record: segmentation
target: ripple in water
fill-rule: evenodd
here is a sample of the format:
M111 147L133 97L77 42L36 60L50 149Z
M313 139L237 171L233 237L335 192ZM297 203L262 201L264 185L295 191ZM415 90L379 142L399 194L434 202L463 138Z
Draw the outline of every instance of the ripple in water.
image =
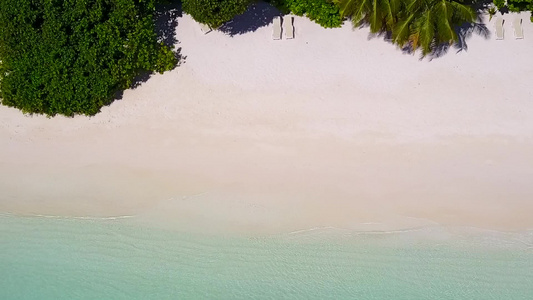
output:
M268 237L225 237L193 235L138 226L126 219L78 219L30 217L0 216L0 299L264 299L530 299L533 294L533 232L509 233L477 231L472 229L435 227L400 232L378 233L361 233L331 228L322 228Z

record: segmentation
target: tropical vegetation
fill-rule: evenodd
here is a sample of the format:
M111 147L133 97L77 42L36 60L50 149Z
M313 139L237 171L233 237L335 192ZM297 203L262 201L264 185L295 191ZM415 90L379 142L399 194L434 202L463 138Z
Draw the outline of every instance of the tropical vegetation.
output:
M509 0L507 1L509 10L515 12L524 11L528 11L532 12L530 19L532 23L533 21L533 0Z
M183 10L199 22L216 28L245 12L252 0L0 0L0 100L2 104L18 108L27 113L40 113L52 116L58 114L70 116L77 114L94 115L102 106L110 104L122 90L132 86L141 75L170 70L178 64L178 55L157 39L154 17L156 1L181 2ZM477 17L476 11L464 0L266 0L284 12L306 17L327 28L341 26L345 19L349 18L354 26L369 26L371 33L384 34L395 44L408 51L420 49L423 57L444 46L459 42L458 27L466 23L474 23ZM533 0L493 0L498 9L507 8L512 11L533 10Z
M330 0L271 0L270 2L282 11L286 13L291 13L298 16L305 16L311 20L326 28L340 27L342 24L344 19L340 12L339 7L336 3Z
M208 25L212 28L218 28L223 24L231 20L236 16L245 12L250 3L250 0L182 0L183 11L193 17L198 22Z
M496 6L498 10L503 11L507 9L513 12L528 11L532 12L531 18L531 22L533 22L533 0L494 0L493 2L495 6Z
M456 27L464 23L474 22L477 18L476 13L470 6L453 0L339 0L341 14L346 17L350 17L354 25L368 24L372 33L387 32L391 34L392 42L401 47L407 47L413 51L420 48L423 56L429 54L437 47L444 44L451 44L458 41Z
M494 0L493 3L499 10L501 10L506 7L506 0Z
M112 102L120 91L131 86L140 74L156 71L160 73L173 68L177 63L177 58L170 48L159 43L155 32L154 21L155 0L0 0L0 96L2 104L18 108L27 113L40 113L52 116L58 114L70 116L77 114L95 115L104 106Z
M509 0L507 1L510 12L511 11L517 12L520 11L533 11L533 0Z

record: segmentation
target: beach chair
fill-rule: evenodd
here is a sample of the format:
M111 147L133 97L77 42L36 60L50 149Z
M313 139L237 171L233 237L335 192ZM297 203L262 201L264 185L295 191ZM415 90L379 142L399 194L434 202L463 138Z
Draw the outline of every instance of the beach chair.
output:
M499 40L503 40L504 38L504 32L503 25L504 21L502 18L498 18L496 21L495 25L496 29L496 39Z
M283 30L285 34L286 39L293 39L294 37L293 16L286 15L283 19Z
M200 24L200 29L203 34L206 34L212 31L212 28L209 26L205 24L201 23Z
M514 34L516 39L522 39L524 38L522 24L522 19L519 17L518 17L513 20L513 22Z
M281 35L282 31L281 24L281 19L279 16L275 16L273 20L273 31L272 36L273 40L281 40Z

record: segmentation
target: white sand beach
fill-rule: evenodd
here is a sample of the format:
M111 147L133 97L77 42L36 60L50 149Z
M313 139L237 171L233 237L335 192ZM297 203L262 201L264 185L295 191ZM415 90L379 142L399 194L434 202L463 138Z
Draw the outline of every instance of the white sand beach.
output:
M469 226L501 230L533 229L533 26L527 13L522 13L525 39L515 40L511 24L515 14L504 15L505 40L495 39L494 19L486 23L491 35L487 38L474 34L466 40L468 48L459 52L451 47L443 57L419 60L419 53L405 54L379 37L368 39L368 28L354 30L349 23L338 29L325 29L304 18L294 17L295 39L273 41L271 25L234 37L215 31L205 35L189 16L180 17L176 33L185 62L173 71L153 76L138 88L125 91L124 96L93 117L60 117L28 116L15 109L0 106L0 213L103 217L128 215L185 230L240 232L287 232L317 227L334 227L358 230L393 230L435 224Z

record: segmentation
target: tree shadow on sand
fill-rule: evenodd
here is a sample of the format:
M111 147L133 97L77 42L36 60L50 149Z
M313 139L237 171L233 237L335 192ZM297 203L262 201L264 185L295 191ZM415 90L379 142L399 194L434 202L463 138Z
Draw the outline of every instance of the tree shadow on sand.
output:
M491 33L484 22L483 16L488 6L493 1L483 0L473 4L474 11L476 11L478 16L476 22L470 23L465 23L460 26L456 26L455 29L458 39L456 43L445 43L438 45L434 45L432 51L424 56L419 49L413 49L412 45L407 45L403 47L399 47L401 51L406 54L413 54L418 50L420 53L420 60L426 58L430 61L434 59L442 57L448 53L451 49L455 49L457 53L468 50L467 40L471 38L474 34L482 37L487 40L491 38ZM371 33L368 36L368 40L375 38L381 38L385 41L397 47L392 41L392 36L391 32L383 31L375 34ZM370 26L367 22L363 21L358 25L359 29Z
M443 44L435 46L432 52L425 56L430 60L430 61L443 56L448 53L451 48L455 49L457 53L468 50L467 40L471 38L475 34L482 37L487 40L491 38L491 33L484 22L483 18L484 14L491 4L493 0L474 0L471 4L477 14L477 18L476 22L470 23L465 23L460 26L456 26L455 29L458 39L454 44ZM420 59L424 58L422 55Z
M278 9L267 3L263 2L258 2L256 3L252 3L243 14L236 16L233 20L226 23L219 27L218 30L227 34L233 36L255 31L259 28L266 26L271 23L274 17L282 15Z
M178 22L178 18L182 16L182 8L181 1L174 1L173 3L163 4L158 4L156 7L156 11L154 15L155 31L158 37L158 41L171 48L178 43L175 33Z
M458 42L451 44L443 44L435 47L433 51L429 54L427 56L430 60L444 56L449 50L451 48L455 49L457 53L468 50L468 45L466 41L470 38L475 34L481 36L486 39L489 39L491 35L490 31L484 23L480 22L474 23L468 23L463 25L456 28L456 32L458 37Z
M458 38L457 42L453 43L445 43L437 45L434 45L432 51L424 56L419 49L415 49L409 44L400 48L403 53L413 55L416 51L420 51L420 61L427 57L431 62L431 60L442 57L448 53L451 49L455 49L457 53L468 50L467 40L471 38L475 34L483 37L483 38L488 40L491 36L491 32L483 22L482 18L478 18L477 22L471 23L466 23L460 26L456 26L455 31ZM390 33L381 33L377 34L370 34L369 39L381 37L386 41L392 44L391 35Z

